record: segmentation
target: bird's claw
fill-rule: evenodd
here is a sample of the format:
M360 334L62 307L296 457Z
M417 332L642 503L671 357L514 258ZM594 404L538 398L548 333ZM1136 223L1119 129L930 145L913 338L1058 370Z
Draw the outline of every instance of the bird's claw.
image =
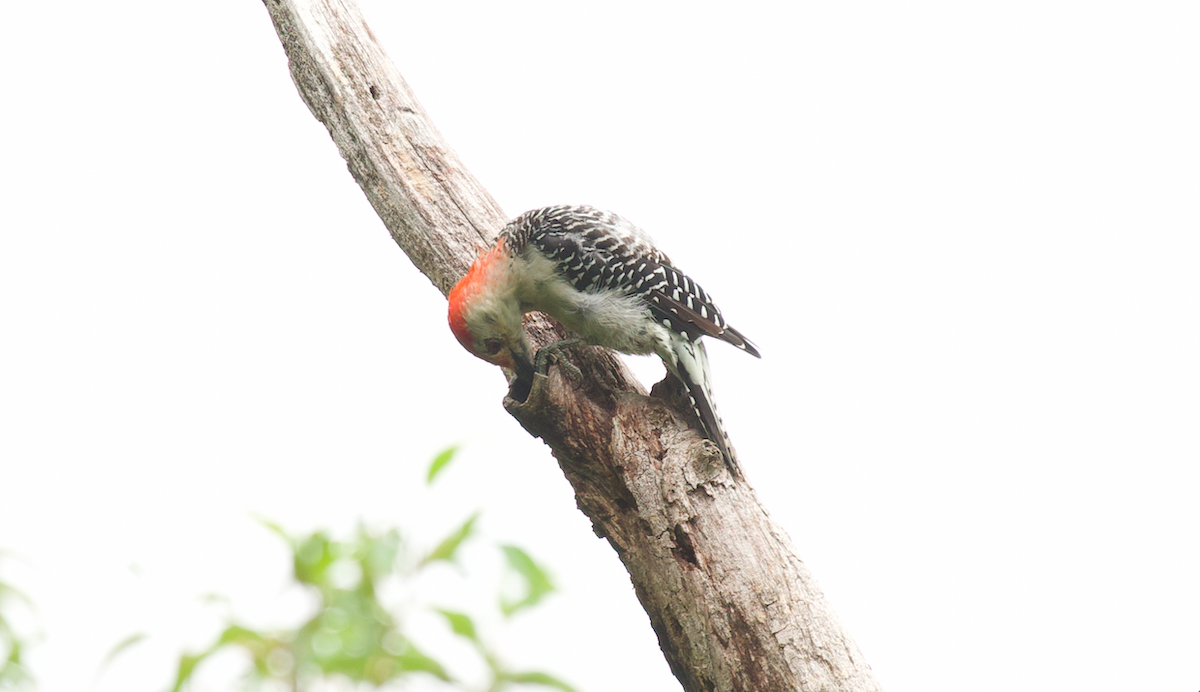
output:
M581 338L570 338L546 345L537 352L535 359L535 372L543 376L547 375L549 365L552 360L577 378L582 378L582 373L579 368L568 360L563 352L565 348L581 343Z

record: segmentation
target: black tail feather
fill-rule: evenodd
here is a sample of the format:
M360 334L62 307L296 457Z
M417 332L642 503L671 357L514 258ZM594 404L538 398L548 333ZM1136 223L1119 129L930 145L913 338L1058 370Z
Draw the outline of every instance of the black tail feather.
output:
M718 338L741 349L757 358L761 358L761 355L756 346L736 329L727 326L722 333L718 335Z
M720 451L731 474L739 480L743 477L739 467L733 455L729 440L724 431L723 425L708 394L703 385L692 378L686 367L679 367L677 375L683 384L692 406L698 417L704 436L716 444ZM696 343L695 347L702 348L702 344Z

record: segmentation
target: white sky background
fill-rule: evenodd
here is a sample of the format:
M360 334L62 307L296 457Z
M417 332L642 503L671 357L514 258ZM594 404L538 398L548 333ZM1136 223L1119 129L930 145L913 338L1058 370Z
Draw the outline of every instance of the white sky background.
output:
M372 27L449 142L510 215L551 202L593 203L632 218L716 297L728 320L761 346L762 360L711 344L719 404L749 476L889 690L1196 690L1200 680L1200 97L1200 7L1193 2L809 3L795 9L607 2L585 11L564 4L367 2ZM5 86L0 132L0 546L20 557L0 570L34 597L42 643L30 652L41 690L162 690L180 649L202 645L220 625L220 610L197 602L208 591L230 594L235 612L264 625L296 616L300 600L278 600L287 570L283 548L249 516L261 514L298 531L323 525L345 533L362 517L430 542L477 506L488 537L521 544L552 566L563 593L517 626L503 650L510 660L544 666L587 690L677 690L613 550L592 535L552 457L501 409L502 375L461 350L445 325L444 300L396 247L295 91L265 9L255 1L63 3L9 3L0 24ZM459 440L467 448L432 499L419 488L420 473L436 450ZM100 659L126 634L152 634L95 681ZM215 670L199 690L229 685Z

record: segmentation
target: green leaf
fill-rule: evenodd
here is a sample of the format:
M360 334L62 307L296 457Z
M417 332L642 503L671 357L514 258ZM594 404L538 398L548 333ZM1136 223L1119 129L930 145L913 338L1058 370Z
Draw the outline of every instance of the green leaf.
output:
M112 648L102 661L97 671L98 678L107 668L121 653L147 638L146 633L136 633L127 637Z
M322 532L316 532L301 542L294 545L294 568L296 580L302 583L318 586L324 585L327 569L336 559L334 546L327 536Z
M444 681L448 681L452 679L441 664L410 645L400 654L395 656L395 660L400 666L402 671L417 671L429 673Z
M451 627L452 631L457 635L478 644L480 643L473 620L466 614L456 612L443 609L436 609L436 611L443 616Z
M509 565L516 574L520 576L524 583L525 596L517 600L512 600L502 597L500 606L503 613L507 618L520 610L534 606L542 600L545 596L554 591L554 587L548 573L542 568L523 550L517 546L507 545L501 547Z
M32 600L22 592L15 588L3 582L0 582L0 603L9 598L21 601L29 610L34 610L34 606Z
M7 643L9 648L9 652L7 657L6 664L17 665L21 665L21 655L23 647L23 643L19 640L14 639ZM2 670L4 666L0 666L0 670Z
M400 553L401 545L401 538L398 530L394 528L387 531L378 536L372 535L366 527L360 524L358 529L359 533L354 553L358 557L363 574L363 579L372 584L390 575L395 571L397 559Z
M185 654L181 655L176 677L176 681L170 692L179 692L190 679L194 672L196 666L205 658L212 652L211 651L199 655Z
M576 692L574 688L562 681L545 673L533 671L513 673L502 673L498 676L502 681L507 682L538 685L555 688L567 692Z
M435 561L442 560L453 563L457 549L473 532L474 525L481 513L475 512L461 526L445 538L420 562L420 567Z
M262 525L281 537L290 544L294 543L293 538L278 524L264 517L255 514L251 514L252 517Z
M254 647L266 644L267 637L260 633L238 625L230 625L223 631L218 640L216 646L218 647L231 644L236 644L252 650Z
M16 690L24 688L33 689L34 680L20 660L20 642L13 644L13 649L9 656L7 663L0 664L0 689L9 690Z
M458 445L453 445L440 452L432 461L429 467L426 481L427 485L431 485L439 473L448 465L460 448Z

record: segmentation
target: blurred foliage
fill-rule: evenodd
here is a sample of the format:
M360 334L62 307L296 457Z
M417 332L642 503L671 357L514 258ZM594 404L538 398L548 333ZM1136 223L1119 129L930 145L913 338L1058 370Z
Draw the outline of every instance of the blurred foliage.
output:
M519 578L524 595L516 600L501 597L500 607L505 616L510 616L521 610L538 604L543 598L555 589L548 575L523 549L513 545L501 546L508 565Z
M0 690L16 690L32 686L32 680L23 662L23 654L30 641L21 635L11 622L14 603L19 602L32 611L32 604L25 595L4 581L0 581ZM0 559L5 556L0 552Z
M431 484L442 470L447 466L459 449L459 446L451 446L436 455L429 467L426 480L427 484Z
M403 620L391 612L380 600L378 594L392 580L405 584L436 562L455 562L461 547L472 538L479 515L476 511L419 559L406 559L407 547L397 529L375 532L361 525L352 540L339 541L320 531L304 536L292 536L277 524L262 522L287 542L291 550L294 580L316 596L316 611L295 629L261 630L231 620L217 638L201 652L181 655L171 692L184 691L201 663L221 650L238 649L249 655L252 666L248 676L251 682L278 681L294 692L312 689L328 678L339 677L375 688L416 675L433 676L449 689L468 690L473 688L453 678L444 665L415 644L405 630ZM486 692L498 692L515 685L539 686L574 692L569 685L543 672L509 670L480 636L475 616L422 603L442 617L455 635L467 642L489 672ZM510 575L520 584L521 598L498 597L496 605L505 617L536 605L554 589L546 572L524 551L512 545L501 547ZM428 470L426 483L430 485L454 457L458 447L451 447L435 457ZM136 634L119 644L110 658L142 638Z

